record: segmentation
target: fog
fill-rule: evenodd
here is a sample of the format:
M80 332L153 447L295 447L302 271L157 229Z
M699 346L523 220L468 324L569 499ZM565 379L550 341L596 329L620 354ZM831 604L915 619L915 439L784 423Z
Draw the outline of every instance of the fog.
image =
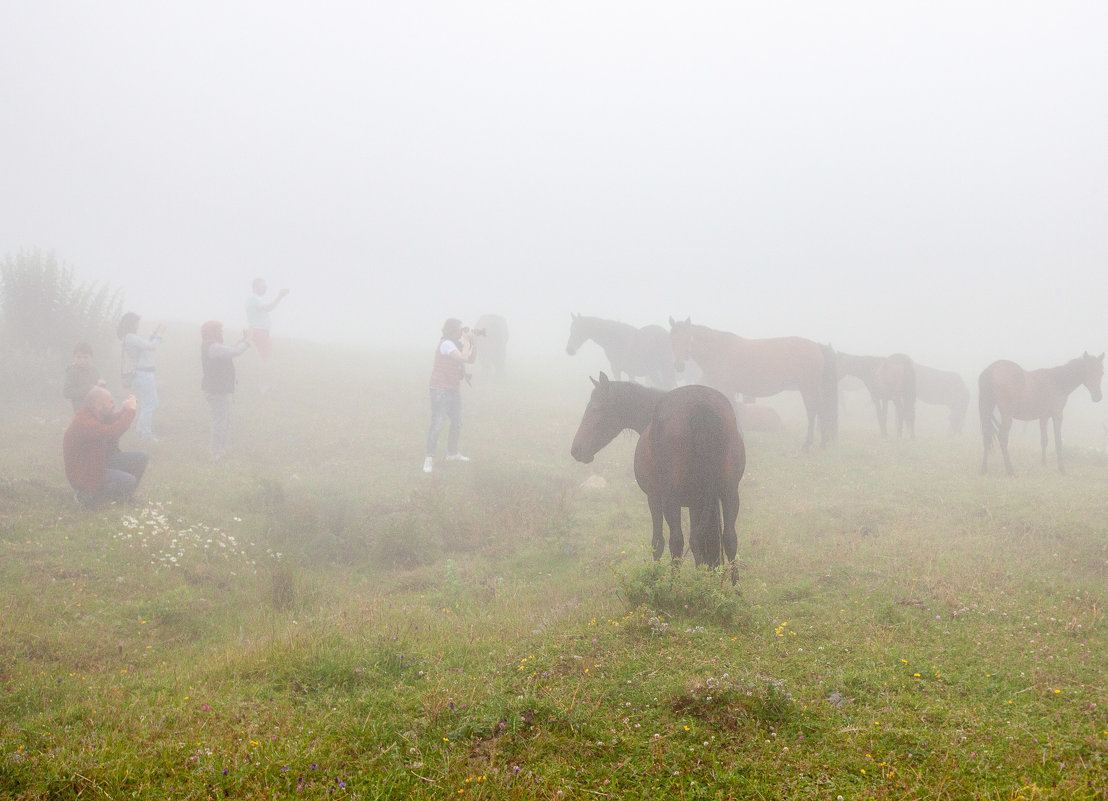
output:
M1106 347L1101 291L1108 255L1108 48L1108 6L1102 3L642 3L293 3L23 3L7 9L0 31L0 89L6 121L0 128L0 255L38 247L73 265L79 278L113 282L146 318L240 322L253 276L292 291L274 315L274 335L328 342L433 345L444 317L499 312L510 320L513 353L562 353L572 311L644 325L678 317L752 337L798 334L856 353L908 352L923 363L970 372L1001 356L1038 368Z

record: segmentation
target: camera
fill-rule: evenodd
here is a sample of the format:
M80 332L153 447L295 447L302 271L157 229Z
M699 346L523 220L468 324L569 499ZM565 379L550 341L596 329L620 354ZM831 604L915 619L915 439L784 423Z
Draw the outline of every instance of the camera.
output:
M473 329L469 327L463 327L462 332L464 334L469 334L471 333L475 336L485 336L488 330L484 328L477 329Z

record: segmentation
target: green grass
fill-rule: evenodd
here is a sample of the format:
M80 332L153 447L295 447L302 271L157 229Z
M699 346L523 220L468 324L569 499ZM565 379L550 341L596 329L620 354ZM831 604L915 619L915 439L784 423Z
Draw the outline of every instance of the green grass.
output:
M1100 455L1071 445L1068 476L1038 465L1037 430L1013 434L1017 478L978 475L979 438L947 439L941 412L921 407L918 441L882 441L857 403L834 447L802 455L799 420L784 435L750 434L740 516L740 580L649 559L649 514L631 473L634 435L619 436L590 467L574 464L567 451L590 388L581 365L568 357L520 369L502 385L480 375L466 392L463 449L474 461L420 473L426 422L426 354L383 354L288 344L279 350L273 392L257 394L247 356L234 409L232 456L216 466L206 460L207 416L190 347L161 354L160 434L137 506L90 513L76 509L61 473L60 438L69 417L65 404L10 403L0 430L0 667L0 796L16 798L497 798L1094 799L1108 796L1108 702L1104 613L1108 547L1103 498L1108 466ZM580 486L592 472L607 481L600 490Z

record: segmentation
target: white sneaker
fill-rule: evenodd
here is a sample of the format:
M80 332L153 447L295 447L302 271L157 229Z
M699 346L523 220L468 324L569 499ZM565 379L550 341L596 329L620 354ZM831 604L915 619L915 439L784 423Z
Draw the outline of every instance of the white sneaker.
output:
M427 456L424 461L422 469L424 473L432 473L433 458L431 456Z
M447 462L448 461L453 461L466 462L470 461L469 457L465 456L460 453L454 453L452 454L447 454L445 458Z

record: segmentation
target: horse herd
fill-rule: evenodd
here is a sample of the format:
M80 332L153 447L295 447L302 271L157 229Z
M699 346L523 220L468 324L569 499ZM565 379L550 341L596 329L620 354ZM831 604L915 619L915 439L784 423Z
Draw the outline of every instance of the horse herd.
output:
M717 567L726 557L734 583L737 542L738 485L747 461L741 430L743 401L773 396L783 391L800 391L808 421L805 450L813 444L817 421L823 446L838 435L839 380L850 375L864 383L874 403L882 435L886 435L888 406L894 407L898 434L914 435L914 408L917 400L951 407L951 433L959 432L969 403L969 392L959 374L926 367L899 353L886 357L848 355L801 337L750 339L671 318L669 332L657 325L639 329L624 323L574 314L566 350L571 356L590 338L604 349L616 381L600 373L571 447L571 456L586 464L621 431L630 427L640 434L634 457L635 479L646 494L652 518L654 559L664 552L663 519L670 527L670 551L675 560L684 554L681 507L690 508L689 546L696 563ZM1060 366L1029 371L1003 359L988 366L979 376L979 408L984 448L981 472L985 474L992 443L998 442L1008 475L1013 473L1007 445L1013 419L1040 421L1042 460L1046 464L1047 422L1052 420L1059 471L1065 472L1060 425L1068 396L1082 384L1100 401L1104 357L1085 354ZM690 360L700 371L696 382L674 388L679 377L690 377ZM644 376L654 387L644 387L632 380Z

